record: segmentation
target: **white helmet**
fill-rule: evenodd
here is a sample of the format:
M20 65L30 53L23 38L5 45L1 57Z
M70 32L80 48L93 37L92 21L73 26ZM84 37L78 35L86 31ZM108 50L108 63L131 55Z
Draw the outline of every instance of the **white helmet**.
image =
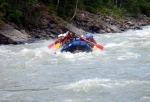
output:
M69 34L71 32L67 31L68 32L64 33L65 36Z
M64 38L67 34L65 33L63 34Z
M59 34L58 37L62 37L63 35L64 34Z

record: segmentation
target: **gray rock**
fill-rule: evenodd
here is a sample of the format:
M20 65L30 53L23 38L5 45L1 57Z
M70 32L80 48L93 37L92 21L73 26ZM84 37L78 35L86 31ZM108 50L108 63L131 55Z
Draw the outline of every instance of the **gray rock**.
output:
M24 31L26 30L20 30L22 31L16 30L13 26L6 24L4 24L0 30L0 34L12 40L13 41L8 41L12 43L13 42L23 42L29 40L31 36Z
M83 30L76 27L71 24L67 24L66 27L68 30L74 33L79 34L85 34L87 33Z

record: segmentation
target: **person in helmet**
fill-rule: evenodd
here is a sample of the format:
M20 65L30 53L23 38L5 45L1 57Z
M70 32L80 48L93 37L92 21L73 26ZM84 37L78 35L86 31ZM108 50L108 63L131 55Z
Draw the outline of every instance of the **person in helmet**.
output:
M85 35L85 39L89 41L95 43L93 44L97 44L97 43L94 38L93 36L94 35L90 33Z
M88 45L90 45L91 47L95 47L93 46L97 44L97 43L94 38L93 35L94 34L89 33L81 36L81 40L87 41Z
M67 33L61 34L58 35L58 39L55 43L55 44L59 42L60 44L61 42L61 46L63 46L70 42L70 40L72 37L71 33L69 31L65 32Z

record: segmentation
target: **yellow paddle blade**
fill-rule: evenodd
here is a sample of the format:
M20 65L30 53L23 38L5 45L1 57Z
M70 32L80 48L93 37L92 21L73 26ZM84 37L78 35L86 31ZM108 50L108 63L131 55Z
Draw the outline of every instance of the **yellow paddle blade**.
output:
M94 45L93 49L96 50L98 48Z
M56 43L58 44L55 44L55 48L59 48L60 47L60 43Z

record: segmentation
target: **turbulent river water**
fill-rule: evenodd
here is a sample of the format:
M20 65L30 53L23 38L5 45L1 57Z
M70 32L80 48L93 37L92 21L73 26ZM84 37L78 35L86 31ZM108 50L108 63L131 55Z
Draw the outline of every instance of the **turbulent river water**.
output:
M78 53L74 54L68 53L61 53L57 50L53 48L48 50L47 46L54 41L50 41L46 40L31 44L19 45L1 45L0 48L0 102L150 102L150 26L146 26L141 30L130 30L123 33L95 34L94 37L98 43L104 45L104 51L96 50L90 53ZM56 50L58 54L53 54Z

